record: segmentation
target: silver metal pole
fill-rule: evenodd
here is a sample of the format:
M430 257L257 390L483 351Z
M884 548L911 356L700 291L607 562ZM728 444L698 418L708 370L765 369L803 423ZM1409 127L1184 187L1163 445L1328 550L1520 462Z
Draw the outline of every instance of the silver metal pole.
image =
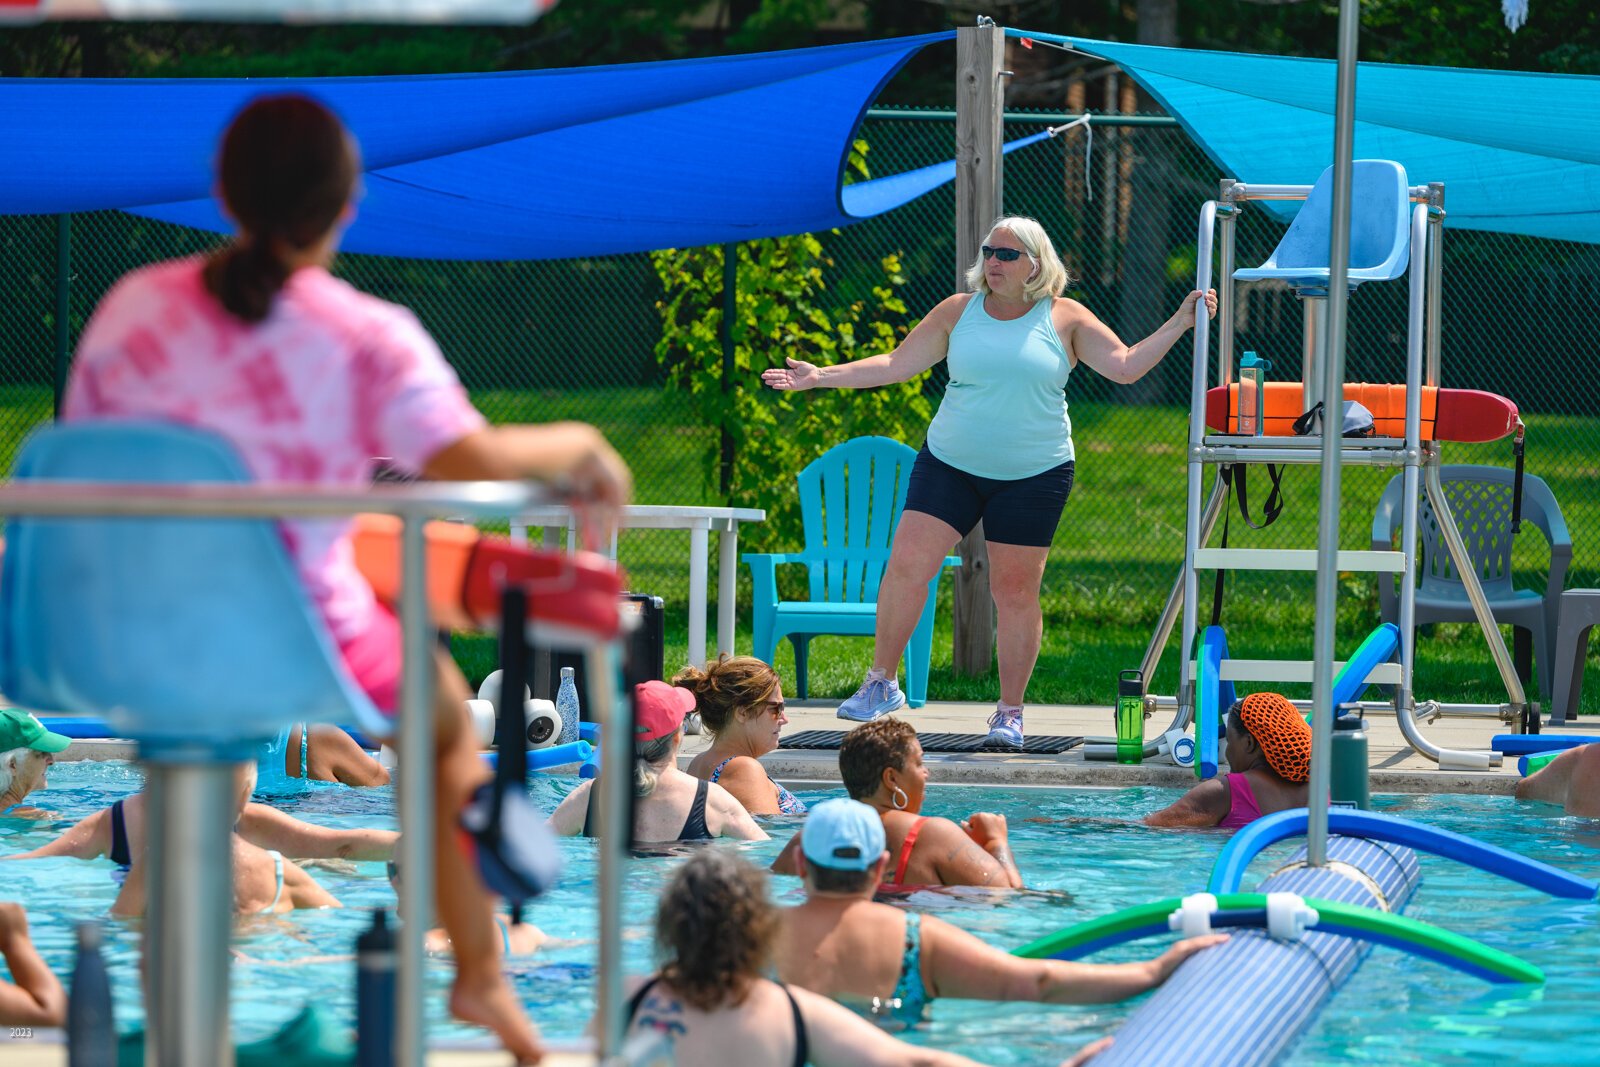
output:
M1202 513L1201 497L1204 467L1202 459L1205 431L1205 404L1210 336L1210 318L1197 308L1191 385L1187 501L1186 511L1182 641L1180 651L1179 718L1191 713L1194 705L1194 686L1187 667L1193 650L1197 624L1198 581L1195 566L1196 554L1202 546L1200 537ZM1197 239L1197 288L1203 291L1211 288L1213 239L1218 204L1209 200L1201 209Z
M149 982L147 1067L231 1067L235 1059L229 1034L229 948L234 907L232 831L237 806L234 765L217 762L214 750L180 755L162 753L148 763L149 833L147 863L148 923L145 942Z
M601 773L595 787L602 790L600 798L598 954L599 973L596 984L598 1026L598 1062L602 1065L612 1064L620 1052L626 1027L623 987L622 932L624 922L622 893L631 843L621 831L631 825L633 741L621 727L616 679L618 670L615 647L605 646L586 649L585 667L593 713L600 725Z
M1145 680L1147 691L1168 641L1180 607L1184 601L1185 575L1180 573L1175 580L1141 664L1141 673ZM1225 496L1222 479L1218 476L1202 515L1199 540L1202 545L1208 540L1220 515ZM1173 728L1187 727L1187 719L1175 722Z
M434 691L433 639L426 595L426 544L423 520L407 516L402 526L400 615L403 637L403 653L400 728L399 814L403 832L398 846L413 920L402 924L400 939L399 1001L396 1007L396 1061L407 1067L422 1067L426 1054L424 933L434 909L435 894L433 849L435 764L433 711Z
M1220 241L1218 291L1218 385L1226 389L1233 381L1234 349L1235 284L1234 277L1238 209L1228 202L1232 179L1223 179L1223 201L1217 211Z
M1430 183L1429 188L1429 218L1431 237L1427 250L1428 287L1427 292L1427 323L1425 385L1436 386L1440 385L1442 320L1442 255L1445 191L1444 183Z
M1428 282L1428 213L1425 205L1416 205L1412 211L1408 314L1405 436L1408 454L1402 484L1403 569L1399 589L1399 625L1401 633L1401 680L1396 697L1396 715L1408 716L1413 705L1415 625L1415 604L1419 467L1423 459L1420 431L1426 293ZM1388 575L1380 575L1379 581L1392 581Z
M1312 296L1301 296L1303 325L1302 410L1309 411L1319 401L1323 399L1324 383L1320 376L1327 363L1326 354L1328 310L1327 298ZM1328 420L1325 414L1324 423Z
M1425 469L1425 487L1439 531L1462 583L1512 704L1520 707L1526 704L1525 692L1481 586L1480 579L1472 564L1443 490L1438 463L1429 463Z
M1327 862L1328 802L1331 780L1330 751L1333 723L1332 689L1337 615L1337 558L1341 493L1341 418L1345 355L1354 123L1360 0L1340 0L1334 151L1333 195L1325 363L1322 369L1324 408L1319 513L1313 669L1313 740L1308 802L1308 863L1319 867Z

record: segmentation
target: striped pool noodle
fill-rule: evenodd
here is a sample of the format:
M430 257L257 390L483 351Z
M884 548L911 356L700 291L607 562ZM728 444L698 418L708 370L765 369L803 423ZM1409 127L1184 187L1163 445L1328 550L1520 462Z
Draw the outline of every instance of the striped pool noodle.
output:
M1245 1067L1275 1063L1312 1021L1323 1004L1372 948L1368 943L1333 934L1309 931L1297 942L1277 941L1263 931L1232 929L1229 942L1189 959L1133 1013L1115 1035L1114 1043L1092 1061L1098 1067L1117 1065L1216 1064ZM1405 847L1357 838L1334 836L1328 842L1329 860L1338 862L1323 868L1303 867L1304 849L1258 887L1257 892L1284 892L1400 911L1413 893L1420 873L1414 852ZM1370 888L1374 883L1384 896L1381 902ZM1349 873L1351 867L1365 875L1369 882Z

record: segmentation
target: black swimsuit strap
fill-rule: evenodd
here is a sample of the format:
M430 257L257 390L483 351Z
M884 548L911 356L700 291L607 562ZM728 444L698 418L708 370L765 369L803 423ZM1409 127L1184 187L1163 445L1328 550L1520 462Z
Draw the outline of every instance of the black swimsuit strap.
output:
M707 800L709 792L709 783L701 779L696 788L696 793L689 812L679 835L679 841L709 840L712 836L707 825L705 816Z
M789 1001L793 1017L795 1029L796 1049L794 1063L794 1067L805 1067L809 1057L808 1038L804 1018L797 1000L787 986L780 983L780 987Z
M590 790L585 805L585 818L581 836L588 838L593 838L597 836L593 830L593 819L596 802L596 785L598 778L591 780Z
M655 986L660 982L660 974L651 976L629 999L626 1006L625 1027L631 1024L643 1000L651 990Z
M131 852L125 824L124 809L124 801L120 800L113 803L110 810L111 830L111 839L109 858L119 866L127 867L131 865Z

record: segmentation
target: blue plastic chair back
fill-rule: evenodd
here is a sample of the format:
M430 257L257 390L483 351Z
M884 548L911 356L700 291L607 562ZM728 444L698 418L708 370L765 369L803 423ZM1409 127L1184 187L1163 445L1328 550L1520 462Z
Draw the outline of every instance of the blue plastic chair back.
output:
M1347 279L1352 292L1362 282L1398 279L1405 271L1409 262L1410 207L1408 178L1402 165L1389 160L1358 160L1353 163L1350 250ZM1325 296L1331 265L1332 167L1321 175L1273 253L1260 267L1236 270L1234 277L1239 280L1281 279L1302 295Z
M797 478L807 556L819 557L809 565L810 600L848 603L875 602L894 531L905 502L915 451L901 442L883 436L854 438L831 448L801 471Z
M101 716L120 733L155 747L237 750L272 737L293 721L349 722L384 733L386 721L350 677L295 571L276 523L265 519L43 519L20 517L8 521L0 599L0 689L21 706L44 712ZM209 432L164 423L99 421L46 427L28 439L17 462L14 478L172 483L248 481L251 476L229 444Z

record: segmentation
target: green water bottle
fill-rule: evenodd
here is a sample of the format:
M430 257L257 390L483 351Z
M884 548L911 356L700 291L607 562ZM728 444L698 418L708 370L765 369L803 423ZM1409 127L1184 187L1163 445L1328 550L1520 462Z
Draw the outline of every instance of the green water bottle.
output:
M1364 720L1358 705L1341 705L1331 738L1330 779L1330 801L1337 806L1370 809L1368 742Z
M1131 669L1120 672L1118 683L1118 696L1115 714L1116 752L1116 762L1126 764L1138 764L1142 762L1144 742L1144 686L1141 670Z

